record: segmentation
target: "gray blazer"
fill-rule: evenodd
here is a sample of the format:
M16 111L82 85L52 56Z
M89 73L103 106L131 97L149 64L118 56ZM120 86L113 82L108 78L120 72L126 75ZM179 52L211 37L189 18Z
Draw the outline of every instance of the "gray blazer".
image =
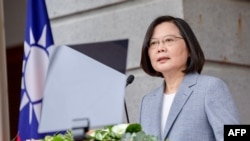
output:
M197 73L192 74L187 74L183 80L177 92L173 101L165 127L164 133L165 134L161 135L161 118L162 102L165 83L162 84L159 88L155 89L151 92L143 97L141 105L140 116L140 122L144 131L148 134L158 136L159 140L165 141L167 138L170 141L224 141L224 124L239 124L240 122L239 114L235 104L232 96L228 87L221 79L217 78L211 76L201 75Z

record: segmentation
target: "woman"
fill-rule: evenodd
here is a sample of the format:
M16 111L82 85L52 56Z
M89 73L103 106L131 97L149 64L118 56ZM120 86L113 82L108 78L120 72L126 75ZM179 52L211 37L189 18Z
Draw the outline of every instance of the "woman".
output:
M223 141L224 135L223 129L225 124L239 124L239 115L234 101L227 85L220 79L215 77L203 75L200 74L202 70L205 60L203 52L190 26L182 19L170 16L162 16L155 19L149 26L145 36L142 48L141 61L141 66L144 71L151 76L163 77L164 81L160 87L153 90L148 94L143 97L141 105L140 118L140 122L144 131L148 134L158 136L159 140L180 141Z

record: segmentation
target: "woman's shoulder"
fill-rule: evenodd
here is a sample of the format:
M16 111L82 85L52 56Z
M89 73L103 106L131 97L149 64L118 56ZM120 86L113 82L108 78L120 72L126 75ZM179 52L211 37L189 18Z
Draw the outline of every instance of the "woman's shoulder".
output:
M152 90L148 92L145 96L156 96L158 94L162 94L161 87L162 86L154 88Z
M210 75L204 74L200 74L197 80L197 84L201 84L209 86L218 87L224 87L226 86L227 88L227 84L226 83L222 78Z
M222 78L210 75L204 74L200 74L198 80L202 81L206 81L219 82L223 82L224 84L224 80Z
M164 81L161 85L152 89L147 93L144 95L144 97L161 95L163 93L164 87Z
M188 74L187 74L184 79L183 82L184 84L189 86L190 87L198 84L199 85L217 84L218 83L224 84L225 83L224 80L218 77L206 74L192 73Z

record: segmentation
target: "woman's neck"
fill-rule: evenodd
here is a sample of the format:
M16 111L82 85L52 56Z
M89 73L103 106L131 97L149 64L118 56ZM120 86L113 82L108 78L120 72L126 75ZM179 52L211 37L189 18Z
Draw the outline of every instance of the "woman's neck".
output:
M166 84L164 92L167 94L176 93L176 92L179 87L179 86L181 83L185 75L184 73L176 73L178 74L164 75L164 77Z

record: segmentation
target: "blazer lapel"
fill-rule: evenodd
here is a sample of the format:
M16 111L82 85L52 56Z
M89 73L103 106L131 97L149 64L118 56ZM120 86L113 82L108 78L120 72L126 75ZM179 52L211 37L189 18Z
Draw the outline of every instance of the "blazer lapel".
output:
M155 120L154 125L152 122L151 128L155 130L155 131L158 135L160 138L161 134L160 135L161 131L160 129L161 125L161 116L162 102L164 87L165 83L162 84L162 85L154 95L153 94L152 104L149 105L152 105L151 110L151 111L155 111L154 112L149 114L153 117L150 117Z
M198 76L199 75L195 73L193 74L187 74L184 79L179 88L179 89L176 94L170 110L166 125L164 132L164 135L162 135L163 140L169 133L169 132L175 121L182 109L185 104L192 93L193 89L192 91L191 86L195 85Z

